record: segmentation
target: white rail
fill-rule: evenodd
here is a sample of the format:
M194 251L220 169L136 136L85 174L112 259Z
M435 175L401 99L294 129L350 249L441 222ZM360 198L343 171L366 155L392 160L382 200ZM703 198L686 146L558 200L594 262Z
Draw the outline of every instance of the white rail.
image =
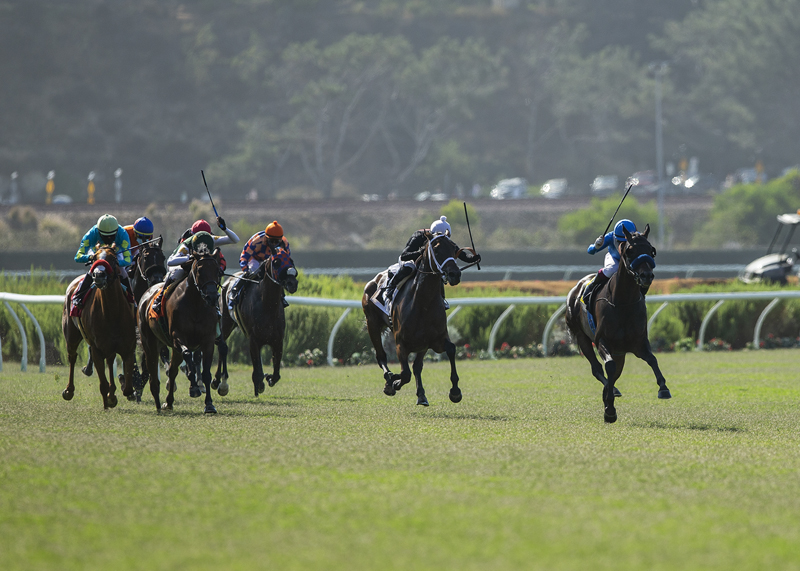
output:
M780 300L800 298L800 290L778 290L771 291L700 293L660 294L649 295L647 299L648 303L661 303L648 322L648 331L657 316L668 303L718 301L704 316L699 332L696 350L703 350L705 331L712 316L724 302L734 300L771 300L759 317L755 326L753 344L755 348L759 348L761 328L767 315ZM564 296L514 296L486 298L450 298L451 311L448 321L459 311L461 307L483 305L501 305L507 307L492 326L488 349L489 356L494 357L494 348L496 336L501 324L516 307L527 305L552 305L557 307L547 323L543 333L542 344L544 355L548 354L548 340L554 324L566 308ZM0 292L0 299L11 313L18 327L22 340L23 350L21 368L26 371L27 363L27 337L21 321L9 302L20 304L31 319L38 333L40 344L40 371L45 372L44 338L41 328L25 304L64 304L64 295L28 295ZM341 308L346 309L335 324L330 334L327 347L328 351L327 359L330 366L334 364L332 352L335 336L345 317L355 308L361 308L361 300L333 299L291 296L291 305ZM0 371L2 371L2 353L0 340Z

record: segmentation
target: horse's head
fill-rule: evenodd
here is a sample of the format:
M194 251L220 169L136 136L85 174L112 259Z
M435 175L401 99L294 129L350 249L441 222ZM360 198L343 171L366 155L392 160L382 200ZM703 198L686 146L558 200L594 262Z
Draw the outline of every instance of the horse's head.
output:
M424 256L428 264L431 272L441 275L445 282L455 286L460 283L461 273L456 261L457 249L455 245L446 235L440 234L435 235L427 233L428 242Z
M654 279L654 274L656 250L649 242L647 238L650 230L649 224L647 224L643 233L638 232L630 233L624 226L623 229L627 242L623 244L621 252L622 261L625 269L634 279L638 286L642 286L649 287Z
M298 288L298 273L291 257L287 251L283 248L276 248L275 252L272 256L271 266L273 279L283 287L288 292L292 294L296 292Z
M220 261L220 249L215 249L213 253L205 251L197 252L193 252L192 257L191 268L189 273L195 286L208 307L216 307L219 296L219 285L220 273L219 267Z
M137 258L137 267L139 274L146 279L148 287L160 282L164 281L166 274L166 257L162 249L163 238L159 237L157 240L141 247L140 251Z
M117 254L113 247L98 244L97 248L91 259L92 263L90 271L95 286L100 290L104 290L114 282L119 268Z

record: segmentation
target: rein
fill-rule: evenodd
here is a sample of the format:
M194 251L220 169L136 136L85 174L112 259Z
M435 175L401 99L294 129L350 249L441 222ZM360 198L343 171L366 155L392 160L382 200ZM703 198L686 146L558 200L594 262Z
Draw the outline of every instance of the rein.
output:
M433 242L442 238L447 238L443 235L440 235L428 240L426 248L427 257L428 261L428 265L431 269L431 271L426 271L421 268L417 271L421 273L431 275L440 275L446 282L446 278L443 267L448 261L456 261L452 256L447 258L441 263L437 259L433 250ZM435 268L431 262L431 258L435 264Z

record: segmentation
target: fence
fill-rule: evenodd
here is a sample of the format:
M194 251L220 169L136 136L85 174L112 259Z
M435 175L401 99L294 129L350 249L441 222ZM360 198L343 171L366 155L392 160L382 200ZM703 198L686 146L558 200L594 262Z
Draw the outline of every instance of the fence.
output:
M780 300L800 298L800 291L796 290L776 291L667 294L651 295L646 298L650 304L661 303L648 320L648 331L661 311L670 303L716 301L703 318L698 336L696 350L703 350L706 329L711 318L725 301L736 300L771 300L759 316L754 329L753 347L758 348L760 343L760 334L763 323L769 313ZM453 298L449 300L451 311L447 318L448 323L464 306L487 305L503 305L508 306L494 323L490 332L488 353L493 359L496 336L502 323L518 305L558 305L558 309L550 317L543 332L542 345L544 354L548 355L548 340L553 327L566 308L564 296L516 297L474 298ZM38 334L40 351L39 370L45 373L45 349L43 333L39 324L25 304L64 304L64 295L28 295L0 292L0 299L11 314L18 327L22 340L21 371L27 371L27 336L21 320L9 302L19 303L34 325ZM329 365L333 365L333 346L335 337L343 321L353 309L361 307L361 300L341 300L293 296L292 303L298 305L341 308L346 309L333 326L327 343L327 360ZM0 339L0 371L2 371L2 343Z

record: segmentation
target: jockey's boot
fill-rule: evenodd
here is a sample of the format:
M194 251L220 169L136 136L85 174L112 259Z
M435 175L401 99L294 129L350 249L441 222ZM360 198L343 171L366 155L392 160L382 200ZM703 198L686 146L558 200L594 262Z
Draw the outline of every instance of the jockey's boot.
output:
M380 299L381 303L388 309L391 301L393 297L395 292L396 286L390 282L383 288L381 292Z
M73 292L72 301L73 306L79 310L83 308L86 296L93 282L91 274L87 272L77 289Z
M593 281L586 289L584 293L584 300L588 300L588 309L591 314L594 315L595 295L600 289L604 285L610 280L601 269Z
M290 305L288 301L286 300L285 293L282 293L282 304L284 308L288 307Z
M165 294L167 290L175 280L174 276L172 274L168 274L163 286L157 295L152 305L152 309L155 314L160 315L161 313L161 307Z

